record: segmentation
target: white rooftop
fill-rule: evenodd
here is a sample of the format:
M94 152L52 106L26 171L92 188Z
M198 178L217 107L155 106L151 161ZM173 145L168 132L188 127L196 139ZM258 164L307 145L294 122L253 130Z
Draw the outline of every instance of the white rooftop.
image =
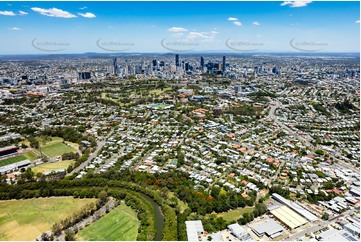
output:
M199 241L199 235L203 234L204 230L203 229L203 225L201 220L196 220L194 221L186 221L185 224L186 222L187 235L188 241Z

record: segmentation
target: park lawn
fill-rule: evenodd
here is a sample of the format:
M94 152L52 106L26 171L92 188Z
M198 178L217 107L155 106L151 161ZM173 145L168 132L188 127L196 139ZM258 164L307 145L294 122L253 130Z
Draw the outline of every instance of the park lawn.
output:
M27 157L23 155L18 155L20 156L16 156L1 160L0 161L0 167L3 166L7 165L21 161L28 159Z
M178 202L177 208L178 207L181 213L182 213L188 208L189 208L187 204L188 203L186 203L181 200L177 198ZM173 197L177 197L174 194L174 192L170 192L169 191L168 196L169 199Z
M120 100L107 97L106 96L107 93L101 93L101 98L105 100L108 100L113 101L117 103L121 106L124 106L124 102L123 104Z
M32 170L35 174L39 173L43 173L50 172L56 170L66 170L69 166L74 164L76 162L73 160L63 160L65 161L51 162L47 162L37 166L33 167Z
M19 147L21 144L24 144L29 147L30 147L30 142L26 139L24 140L23 140L19 143Z
M228 222L235 221L236 221L245 213L250 213L252 212L254 208L252 207L246 207L244 208L240 208L228 211L228 212L221 213L217 214L217 217L221 217Z
M159 89L154 89L149 91L149 94L154 94L158 95L164 92L172 90L172 88L170 87L166 87L168 88L163 88L163 90Z
M72 197L52 197L48 198L43 198L0 201L0 241L9 240L34 240L44 232L50 230L52 225L56 222L59 222L63 219L82 209L85 205L92 202L96 202L96 199L75 199Z
M65 153L74 152L76 152L77 151L73 148L62 143L62 141L52 141L48 143L41 147L41 152L42 152L46 155L52 158L54 158L58 156L60 156Z
M75 149L80 152L79 149L79 144L67 141L65 141L66 144L71 147Z
M34 153L35 152L30 151L22 153L23 157L24 156L31 161L32 161L38 158L39 156Z
M62 142L63 140L63 138L59 137L50 137L51 140L50 141L46 141L44 145L43 143L43 139L39 137L36 137L36 140L40 142L38 143L43 146L46 145L53 143Z
M79 231L76 237L77 240L92 241L135 241L137 237L138 233L138 229L140 225L140 221L138 220L136 212L122 202L120 205L98 220L90 225Z

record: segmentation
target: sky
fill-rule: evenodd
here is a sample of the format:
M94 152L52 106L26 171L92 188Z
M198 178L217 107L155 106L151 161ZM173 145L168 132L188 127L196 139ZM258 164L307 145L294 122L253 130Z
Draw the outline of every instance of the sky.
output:
M360 2L318 2L306 0L307 1L251 2L0 2L0 54L4 55L13 54L37 54L56 53L60 54L94 52L102 53L123 52L159 52L163 53L176 52L226 51L247 53L252 52L360 52Z

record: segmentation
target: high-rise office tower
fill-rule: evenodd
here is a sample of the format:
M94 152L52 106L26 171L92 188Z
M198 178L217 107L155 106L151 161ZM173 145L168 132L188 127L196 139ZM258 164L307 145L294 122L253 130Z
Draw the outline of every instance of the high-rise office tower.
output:
M91 78L91 73L89 72L78 72L78 80L87 80Z
M145 63L144 59L141 63L141 66L140 70L141 68L141 73L144 74L146 67L145 69L146 65L145 67Z
M125 65L124 70L124 75L128 75L129 72L128 65Z
M272 69L272 73L279 76L280 74L281 76L281 72L280 68L276 67L275 67L273 68Z
M118 69L117 60L116 56L114 59L113 57L113 74L118 74L119 70Z
M207 70L209 73L213 73L213 63L212 62L208 62L207 66Z
M158 69L158 62L155 58L152 62L152 70L155 71Z
M175 63L177 67L180 66L179 59L179 54L176 54L175 57Z
M200 65L203 72L203 70L205 65L204 60L204 59L202 56L200 60Z
M222 72L224 76L226 69L226 56L223 56L222 68Z
M190 67L189 62L186 62L185 65L185 71L191 70L190 69Z

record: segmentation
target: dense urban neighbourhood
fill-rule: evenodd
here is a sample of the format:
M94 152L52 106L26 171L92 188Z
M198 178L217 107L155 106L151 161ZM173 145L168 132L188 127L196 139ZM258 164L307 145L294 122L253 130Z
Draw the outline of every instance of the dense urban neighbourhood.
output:
M84 209L52 224L34 238L41 240L74 240L86 225L94 223L105 225L115 224L109 219L117 207L123 206L136 212L137 235L129 238L140 240L301 240L328 240L333 237L359 240L360 217L358 213L360 200L359 102L360 72L358 55L327 54L279 55L275 54L253 55L148 55L123 56L116 58L94 56L52 57L41 56L35 59L17 58L4 59L0 64L0 166L1 179L0 196L2 200L38 199L44 197L97 198L95 204L86 204Z

